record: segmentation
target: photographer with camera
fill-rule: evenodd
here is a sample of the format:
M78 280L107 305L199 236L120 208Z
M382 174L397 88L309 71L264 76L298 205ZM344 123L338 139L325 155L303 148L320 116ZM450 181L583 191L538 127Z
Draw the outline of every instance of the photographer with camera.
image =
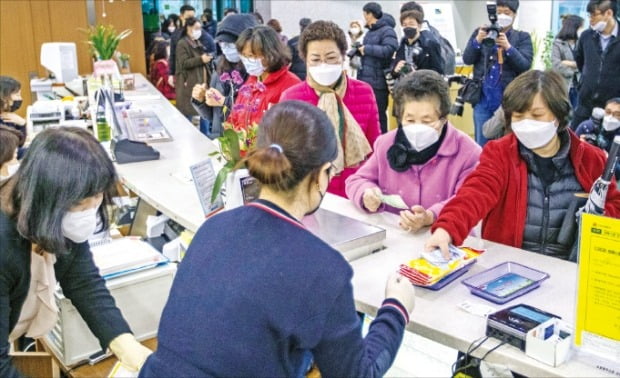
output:
M529 33L512 29L519 5L519 0L499 0L495 3L487 3L487 8L490 24L481 26L471 36L463 53L463 60L465 64L474 66L474 80L478 80L482 83L479 103L471 103L474 108L475 138L477 143L484 145L487 141L482 132L482 126L489 119L501 104L504 90L511 81L520 74L530 69L533 58L533 50L531 38Z
M620 134L620 96L607 101L604 111L600 108L595 108L592 113L592 117L579 125L576 132L580 139L609 152L611 148L614 138ZM615 175L616 180L620 181L620 162L616 162ZM597 114L599 112L602 114Z
M398 41L396 33L394 30L395 23L392 17L383 13L380 5L375 2L369 2L363 6L363 14L366 26L369 30L364 37L363 44L357 48L362 57L361 62L361 67L358 72L357 79L366 82L372 87L376 100L381 128L382 133L387 132L387 115L386 113L389 93L385 73L390 67L393 56L398 47Z
M423 15L418 11L408 11L401 14L400 21L404 35L392 63L392 76L397 80L402 77L419 69L427 69L432 70L442 75L444 74L444 61L441 55L441 51L439 43L433 38L429 38L428 35L420 33L423 21Z

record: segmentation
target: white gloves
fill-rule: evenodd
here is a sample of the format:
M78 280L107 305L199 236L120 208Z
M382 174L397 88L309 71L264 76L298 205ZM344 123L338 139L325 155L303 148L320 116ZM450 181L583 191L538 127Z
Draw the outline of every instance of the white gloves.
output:
M109 348L119 360L123 366L132 371L138 371L142 366L148 357L153 352L138 342L132 334L128 333L125 333L118 336L109 343Z
M406 309L409 314L411 314L415 306L415 291L413 286L407 278L397 273L393 273L388 279L386 284L385 293L385 298L392 298L398 300Z

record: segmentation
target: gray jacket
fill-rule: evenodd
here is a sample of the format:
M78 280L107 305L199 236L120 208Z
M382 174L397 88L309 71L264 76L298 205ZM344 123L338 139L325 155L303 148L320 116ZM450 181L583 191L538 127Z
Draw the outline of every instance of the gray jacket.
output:
M492 117L483 124L483 134L485 138L490 139L498 139L506 135L505 114L501 105L495 112Z
M193 107L200 116L205 119L210 121L209 129L206 131L206 135L211 139L217 138L223 135L223 124L232 110L237 93L242 84L236 84L231 88L230 80L226 83L222 82L221 77L222 72L215 71L211 78L210 87L218 90L224 97L224 103L224 107L212 107L207 105L205 102L200 102L192 98L191 102ZM234 65L234 69L238 71L244 82L248 76L241 62ZM220 65L220 60L225 59L222 54L218 59L216 65ZM231 97L231 90L234 90L234 92ZM226 106L226 114L223 113ZM232 73L228 72L229 76Z
M571 87L575 76L578 72L579 69L570 67L560 63L565 60L571 61L575 61L572 49L567 41L561 40L556 38L553 43L552 56L552 65L553 69L560 73L565 80L567 89Z

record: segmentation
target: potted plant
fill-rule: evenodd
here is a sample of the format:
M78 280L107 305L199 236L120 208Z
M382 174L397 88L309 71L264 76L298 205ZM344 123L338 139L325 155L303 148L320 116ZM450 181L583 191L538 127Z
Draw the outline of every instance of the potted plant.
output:
M130 67L129 65L130 55L126 53L118 53L118 58L120 62L120 67L121 73L125 74L130 73Z
M83 30L87 35L87 42L90 47L91 55L94 60L94 71L104 71L101 73L109 74L113 73L109 72L112 60L120 41L130 35L132 31L128 29L124 30L118 33L112 25L101 25L91 26L87 29Z
M219 162L224 163L216 178L212 192L211 202L214 203L221 193L223 188L226 188L226 206L229 207L229 202L234 193L240 178L248 175L247 171L240 162L254 146L256 142L258 127L256 123L246 122L239 124L234 124L230 122L224 122L222 126L224 130L222 136L217 138L219 149L209 155L215 157ZM238 71L235 70L229 73L225 72L220 75L220 79L224 85L231 86L228 96L228 100L223 103L234 104L235 93L239 92L240 96L249 96L251 93L251 88L247 85L243 84L243 79ZM222 109L225 119L230 110L225 104ZM245 107L245 105L237 104L233 108ZM262 87L258 90L264 90L264 85L261 83L256 84Z

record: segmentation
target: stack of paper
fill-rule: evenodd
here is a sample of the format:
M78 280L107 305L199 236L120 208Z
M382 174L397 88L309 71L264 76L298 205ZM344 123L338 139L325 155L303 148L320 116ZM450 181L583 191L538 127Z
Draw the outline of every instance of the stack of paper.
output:
M149 244L137 238L128 237L120 239L112 240L106 243L99 243L91 248L95 264L99 269L102 276L106 279L133 272L154 267L160 264L167 263L169 260L160 253Z
M471 264L475 262L476 258L484 251L477 250L467 247L457 247L450 245L450 250L451 257L448 261L443 258L439 249L429 252L423 252L421 258L411 260L407 265L403 264L400 266L399 273L406 277L415 285L428 287L433 285L449 275L467 267Z

